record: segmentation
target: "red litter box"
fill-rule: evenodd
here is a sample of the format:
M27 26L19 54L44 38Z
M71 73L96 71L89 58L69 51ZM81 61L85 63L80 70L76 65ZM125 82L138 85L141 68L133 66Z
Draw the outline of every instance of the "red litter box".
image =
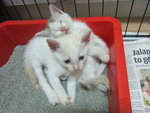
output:
M108 66L108 71L110 83L110 87L109 104L109 112L112 113L132 113L130 99L128 82L126 68L124 50L123 44L122 35L121 25L119 21L111 17L93 17L89 18L77 18L77 19L85 22L93 29L94 33L98 35L104 39L108 45L110 50L110 62ZM24 45L33 37L35 33L40 31L40 30L44 29L47 20L26 20L22 21L7 21L0 24L0 66L4 65L8 60L12 53L14 49L17 45Z

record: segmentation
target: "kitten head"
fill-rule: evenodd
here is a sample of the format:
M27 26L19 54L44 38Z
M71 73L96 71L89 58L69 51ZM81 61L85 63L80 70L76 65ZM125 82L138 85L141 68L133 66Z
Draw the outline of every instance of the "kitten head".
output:
M67 34L70 30L73 22L70 16L66 13L59 9L53 5L52 4L49 6L51 14L51 18L49 20L47 24L47 30L51 31L49 32L50 34L51 35L55 37L59 37L65 35L63 34Z
M75 35L69 34L64 37L60 38L58 39L60 40L55 40L47 39L47 42L53 52L55 57L60 64L69 71L72 72L78 71L82 69L83 68L87 58L88 54L89 44L88 45L90 38L90 36L91 32L89 32L81 36L81 34Z

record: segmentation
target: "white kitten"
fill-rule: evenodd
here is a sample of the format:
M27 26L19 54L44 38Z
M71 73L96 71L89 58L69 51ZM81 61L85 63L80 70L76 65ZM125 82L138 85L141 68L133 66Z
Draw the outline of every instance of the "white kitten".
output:
M81 34L89 31L93 31L84 23L79 21L73 21L69 15L56 7L55 6L51 4L49 8L52 16L51 17L47 23L47 25L46 29L36 34L35 36L46 36L50 37L51 36L55 38L61 38L61 36L68 34L72 34L76 35L77 34ZM91 39L91 55L98 57L99 57L101 61L102 59L102 63L103 62L107 63L109 60L108 48L105 42L99 37L92 32ZM102 55L101 53L102 51Z
M40 85L42 89L45 93L49 100L50 104L54 105L58 103L60 103L64 105L66 105L70 104L70 98L67 94L60 82L59 77L62 75L68 75L68 73L74 77L75 77L75 73L83 68L86 61L89 47L88 46L90 36L90 32L89 32L82 35L79 34L75 36L70 34L69 34L64 37L57 39L51 39L46 37L40 38L42 37L37 37L33 39L29 42L25 51L24 57L25 59L25 67L27 72L32 72L28 74L35 74L31 76L36 76ZM45 70L44 74L42 69L43 65L45 67L44 72Z
M36 36L39 35L51 36L55 36L55 38L62 38L60 37L66 34L72 34L76 35L77 34L81 34L89 31L93 31L84 23L79 21L73 21L69 15L56 7L54 5L50 5L51 18L49 19L53 21L48 21L47 26L47 28L41 32L37 33ZM100 66L99 74L101 74L104 70L106 66L106 64L104 64L109 62L109 52L108 48L106 44L101 38L97 36L92 32L90 44L90 55L94 57L98 57L102 62L102 64ZM58 32L53 32L53 31L57 31Z
M109 86L109 82L107 77L96 72L98 71L95 70L99 70L100 66L101 67L99 63L94 59L93 58L93 57L88 56L83 68L80 70L72 74L75 76L69 76L68 80L67 81L67 88L68 94L71 98L71 104L75 103L74 102L76 91L76 82L79 82L85 89L89 90L93 89L98 88L100 84L104 86L104 88L102 89L105 93L108 90Z
M109 62L109 51L107 46L105 42L92 32L90 37L89 46L90 47L89 50L87 61L85 64L85 66L83 69L76 73L76 77L77 76L79 77L77 78L70 76L68 79L68 85L67 87L68 93L71 98L71 102L74 103L75 94L75 90L76 80L74 79L78 79L79 83L85 88L88 89L92 89L97 88L101 83L104 87L105 85L105 89L101 89L106 92L108 90L109 86L109 82L108 78L104 75L102 75L102 73L106 67L108 62ZM77 34L81 34L85 33L89 31L93 31L84 23L79 21L73 21L73 23L72 30L70 30L70 34L77 35ZM102 61L101 65L96 59L98 59Z
M71 98L71 103L74 103L75 95L76 83L77 78L81 85L88 89L92 89L94 87L98 87L99 84L104 84L106 87L107 90L109 86L109 82L108 80L105 76L101 75L105 68L107 63L109 62L109 53L108 48L105 42L97 36L92 32L91 35L89 44L90 48L89 53L87 58L87 62L85 62L85 66L82 70L72 73L73 75L77 75L75 76L69 76L67 85L68 94ZM76 35L82 35L89 32L89 31L93 31L84 23L79 21L72 21L71 17L70 16L59 9L52 5L51 4L50 9L52 16L50 20L52 20L47 23L47 28L41 32L37 33L36 36L47 36L47 37L51 36L53 38L58 38L62 41L65 36L70 35L67 41L66 42L67 47L70 39L69 38L75 38L74 42L75 41L76 43ZM27 65L26 70L28 73L29 74L34 86L38 87L37 81L33 76L33 74L31 70L30 72ZM71 52L70 47L68 47L68 54L73 57L75 53ZM94 59L97 58L103 62L104 63L100 64ZM79 70L79 66L75 65L74 68L74 70ZM80 59L85 58L82 56L80 56ZM68 75L68 73L64 73L66 74L61 74L64 75ZM74 45L73 42L72 45ZM71 61L66 61L69 62ZM104 82L105 80L105 84Z
M69 33L71 29L70 29L72 25L73 22L70 16L71 15L69 15L56 7L55 6L51 4L49 7L51 14L51 16L47 23L46 28L43 30L35 34L35 37L49 37L58 38L62 36L64 36L64 35ZM35 75L31 73L33 72L29 70L31 69L27 69L29 68L25 65L25 71L30 78L32 82L33 87L36 87L34 88L39 89L39 85L37 79L36 80L35 76L32 75ZM60 77L62 81L63 80L66 80L66 75Z
M51 36L55 38L61 37L62 36L70 32L73 21L70 16L71 15L69 15L56 7L55 6L51 4L49 7L51 14L51 16L47 23L46 28L46 29L41 31L41 32L36 33L35 37L36 36Z

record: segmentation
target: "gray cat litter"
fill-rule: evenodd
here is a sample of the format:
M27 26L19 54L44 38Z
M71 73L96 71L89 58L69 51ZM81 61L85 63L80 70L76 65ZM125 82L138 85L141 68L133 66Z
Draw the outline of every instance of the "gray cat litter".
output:
M14 51L8 62L3 66L0 69L0 113L107 113L108 111L108 96L99 90L87 91L82 88L78 85L77 86L77 91L76 95L75 104L73 105L68 106L58 105L54 106L50 105L47 98L42 90L37 90L33 88L28 78L25 74L23 67L23 55L25 47L26 46L17 46ZM66 82L63 82L64 86L66 85Z

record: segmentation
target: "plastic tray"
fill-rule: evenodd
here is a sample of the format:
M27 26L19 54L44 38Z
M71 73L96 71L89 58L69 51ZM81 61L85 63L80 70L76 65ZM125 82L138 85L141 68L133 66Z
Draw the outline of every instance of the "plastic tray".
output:
M85 22L93 29L94 33L98 35L104 39L108 45L110 50L110 62L108 66L108 71L110 83L110 87L109 104L109 112L112 113L131 113L131 107L129 91L126 68L123 44L122 36L121 25L119 21L111 17L92 17L90 18L75 18L77 19ZM33 36L35 33L41 30L45 27L47 20L26 20L22 21L7 21L0 24L0 66L4 65L8 60L12 53L14 49L17 45L23 45L27 43Z

